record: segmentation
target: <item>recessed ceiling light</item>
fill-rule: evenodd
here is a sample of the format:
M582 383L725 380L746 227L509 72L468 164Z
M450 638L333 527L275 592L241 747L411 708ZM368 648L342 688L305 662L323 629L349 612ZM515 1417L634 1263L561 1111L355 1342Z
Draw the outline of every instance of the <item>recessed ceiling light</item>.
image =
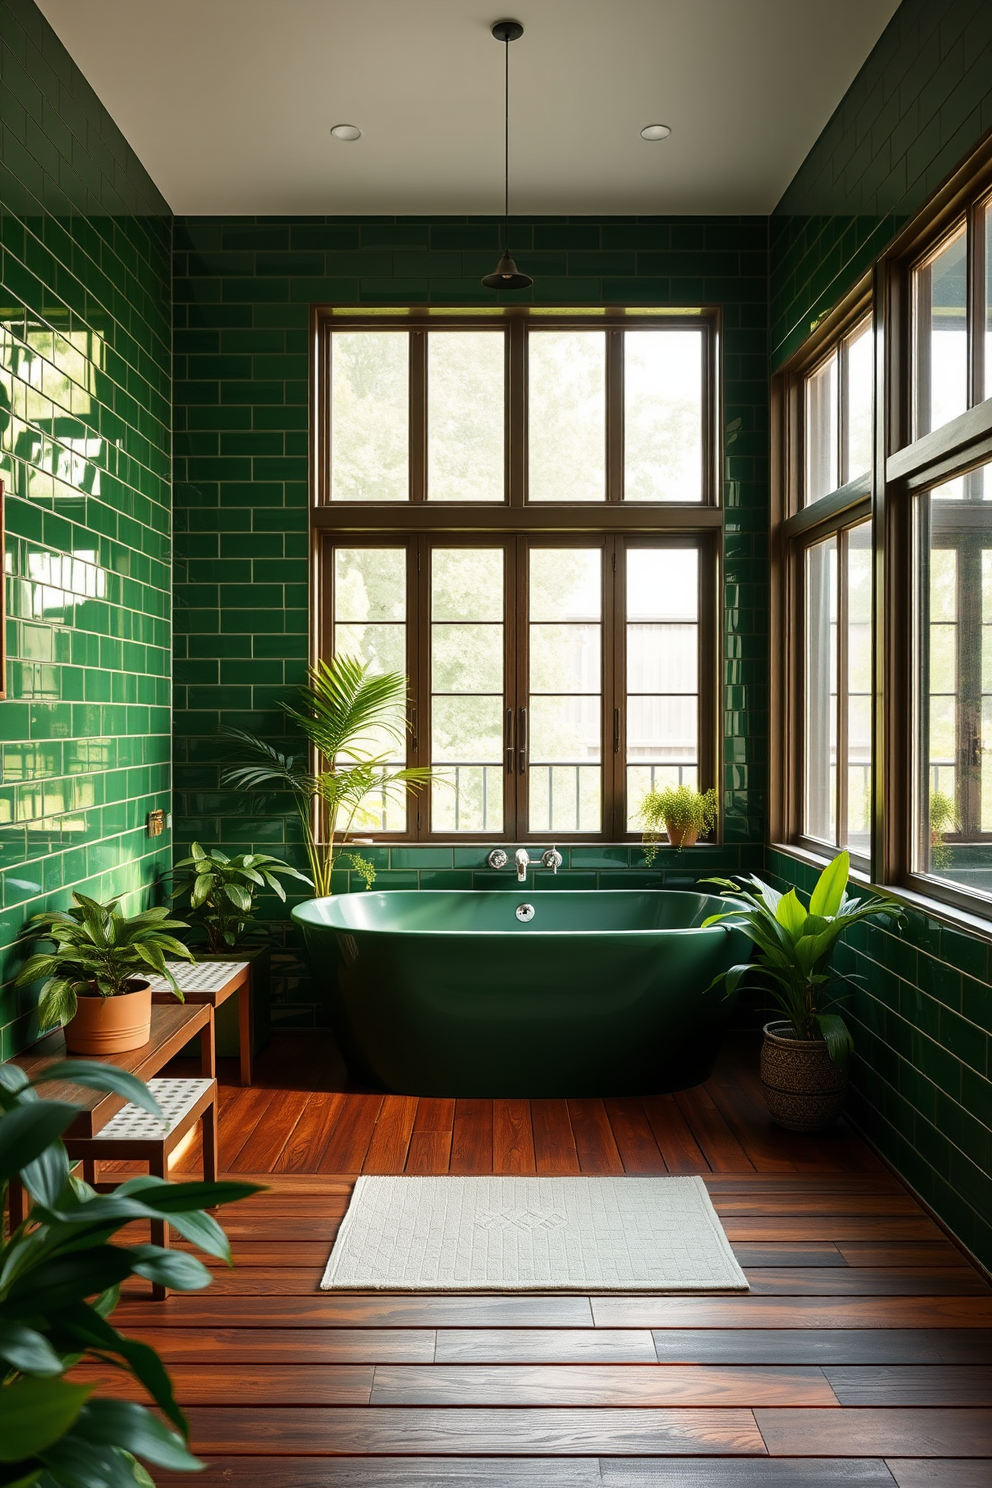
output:
M672 132L669 126L662 124L650 124L640 129L640 134L642 138L648 141L659 141L668 137Z
M338 140L349 142L357 141L361 136L361 130L353 124L341 123L331 127L330 132L331 136Z

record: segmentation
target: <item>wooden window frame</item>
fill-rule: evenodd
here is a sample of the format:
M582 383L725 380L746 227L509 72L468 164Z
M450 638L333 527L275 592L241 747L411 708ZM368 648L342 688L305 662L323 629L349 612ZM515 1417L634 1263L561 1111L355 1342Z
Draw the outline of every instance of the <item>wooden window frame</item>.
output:
M842 534L872 518L872 479L870 471L805 504L806 458L805 437L807 380L835 350L839 353L838 377L837 462L838 477L846 476L846 356L840 350L872 312L871 283L863 280L836 310L816 324L807 343L772 381L772 408L771 657L771 737L775 741L770 762L770 839L773 845L825 861L842 849L805 833L806 721L806 554L811 545L838 535L838 650L840 663L846 648L843 623L846 604ZM839 836L848 791L841 757L846 699L839 665L837 716L837 819ZM852 864L861 871L868 871L869 855L851 851Z
M407 659L411 688L409 764L429 763L429 637L425 556L428 546L505 545L512 560L507 563L505 690L522 700L526 686L526 551L528 544L555 546L602 544L604 555L602 703L602 830L552 834L563 842L631 842L640 834L626 830L625 618L619 604L623 557L629 546L687 545L700 551L700 599L698 619L698 779L701 790L723 784L719 726L723 651L719 604L723 570L721 317L718 309L678 310L533 311L527 307L504 307L493 313L440 311L427 307L364 312L353 307L314 306L312 312L310 564L312 596L312 660L330 654L333 619L333 547L342 545L407 547L408 599ZM411 397L425 403L415 368L426 363L426 336L415 334L432 329L492 329L498 324L506 329L506 492L504 502L428 501L419 474L411 476L411 500L398 502L348 502L329 499L329 348L332 329L398 329L411 330ZM704 332L703 420L703 501L689 502L622 501L622 332L631 329L683 327ZM601 329L607 333L607 488L604 502L529 502L526 495L526 334L531 329ZM550 833L523 831L523 811L515 777L505 812L505 831L455 834L431 830L427 794L412 798L405 832L369 832L377 842L471 843L544 841ZM411 424L411 465L426 465L426 441ZM515 626L523 639L518 646L510 640Z
M834 853L797 835L800 778L792 730L801 680L795 652L797 594L790 547L802 534L808 542L819 521L840 527L870 515L873 521L873 756L871 852L865 875L899 900L992 939L992 898L936 879L915 869L920 830L915 757L919 668L916 655L916 497L992 461L992 369L985 369L984 209L992 200L992 131L874 263L868 279L812 329L810 339L772 381L772 734L770 839L777 849L819 863ZM811 508L798 509L793 377L823 357L830 340L850 326L870 305L875 341L875 396L872 476L863 490L845 486ZM938 250L965 217L969 227L968 297L969 351L968 409L938 429L914 438L914 270Z

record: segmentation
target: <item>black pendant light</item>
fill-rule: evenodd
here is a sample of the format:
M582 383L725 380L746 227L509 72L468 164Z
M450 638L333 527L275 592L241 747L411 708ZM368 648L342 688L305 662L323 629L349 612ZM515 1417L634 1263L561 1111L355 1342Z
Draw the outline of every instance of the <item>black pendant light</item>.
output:
M495 271L482 279L483 286L492 289L521 289L530 287L534 282L532 278L518 270L509 249L508 180L509 110L509 43L523 35L523 27L518 21L503 20L493 25L492 36L505 44L504 166L504 246L502 255Z

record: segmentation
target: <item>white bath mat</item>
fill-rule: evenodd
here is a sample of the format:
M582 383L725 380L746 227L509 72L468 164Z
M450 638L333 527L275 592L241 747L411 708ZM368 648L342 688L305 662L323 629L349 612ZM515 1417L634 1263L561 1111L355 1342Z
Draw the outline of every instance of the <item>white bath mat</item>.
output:
M747 1291L749 1286L699 1177L407 1177L365 1176L358 1179L321 1283L322 1289L607 1291L696 1292L715 1290Z

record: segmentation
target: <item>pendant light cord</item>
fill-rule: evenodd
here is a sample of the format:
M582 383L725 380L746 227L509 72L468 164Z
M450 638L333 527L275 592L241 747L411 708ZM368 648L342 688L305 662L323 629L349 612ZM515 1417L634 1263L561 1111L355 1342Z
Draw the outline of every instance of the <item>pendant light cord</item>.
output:
M509 129L509 37L504 38L505 66L505 92L504 127L504 250L509 252L508 213L508 165Z

